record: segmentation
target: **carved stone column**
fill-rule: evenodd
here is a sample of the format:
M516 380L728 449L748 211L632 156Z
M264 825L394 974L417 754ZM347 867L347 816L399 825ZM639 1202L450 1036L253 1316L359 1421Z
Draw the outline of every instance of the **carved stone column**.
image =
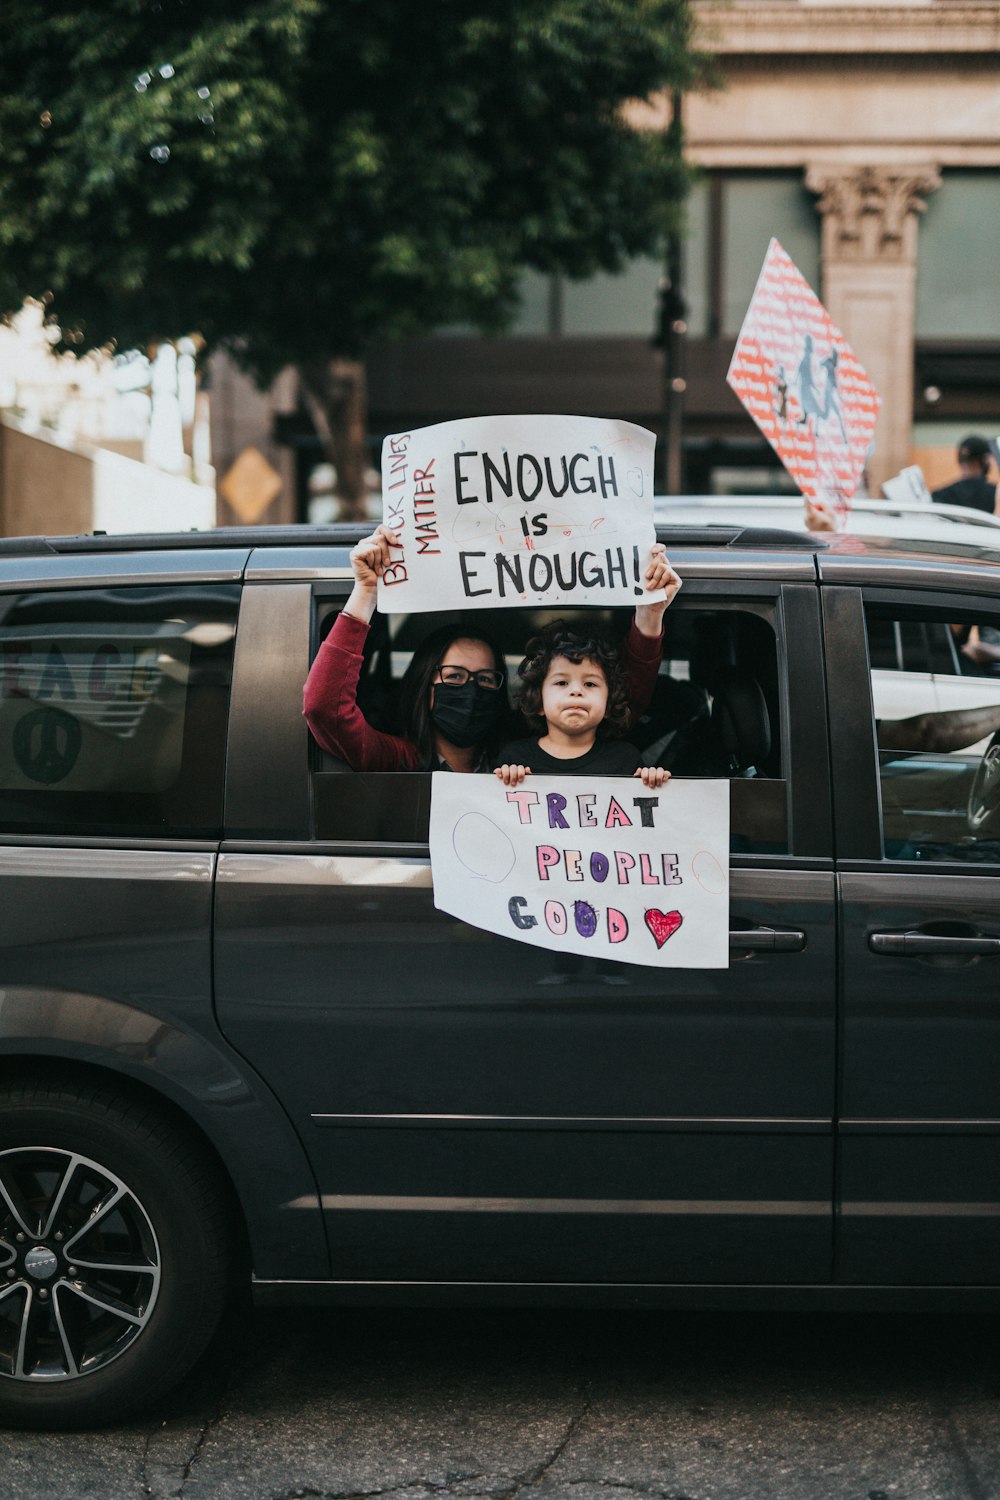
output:
M872 493L879 494L881 483L909 463L912 433L917 216L925 207L924 197L941 185L936 166L870 166L819 164L807 167L806 186L819 196L818 209L822 217L822 299L879 391L882 402L869 474Z

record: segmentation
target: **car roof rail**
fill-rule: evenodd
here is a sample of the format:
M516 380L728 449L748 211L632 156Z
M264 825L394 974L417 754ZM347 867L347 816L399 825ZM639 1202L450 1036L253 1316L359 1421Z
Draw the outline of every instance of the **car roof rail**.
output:
M268 547L351 546L366 533L371 522L316 525L302 524L221 527L213 530L153 533L101 533L64 536L23 536L0 538L0 556L33 555L62 555L80 553L119 553L137 551L248 547ZM810 534L777 528L677 525L660 522L657 526L658 538L670 546L703 548L745 548L814 550L828 546L828 541Z
M827 538L810 533L788 530L781 528L750 527L741 529L738 535L730 545L734 547L775 548L790 548L813 551L828 548L830 544Z
M0 555L69 554L91 552L110 552L273 546L350 545L367 530L366 524L336 523L322 526L307 525L236 526L200 531L145 533L98 533L63 536L33 536L0 538Z

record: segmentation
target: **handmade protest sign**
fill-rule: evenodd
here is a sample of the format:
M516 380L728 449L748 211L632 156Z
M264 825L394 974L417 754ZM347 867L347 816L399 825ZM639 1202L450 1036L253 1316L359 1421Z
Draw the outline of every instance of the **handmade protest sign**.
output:
M386 437L382 452L383 519L400 540L378 585L378 608L384 612L532 605L635 604L638 595L648 602L664 598L662 592L644 593L643 578L655 539L653 516L653 461L655 435L631 423L572 416L531 415L457 420Z
M804 494L814 500L831 504L842 519L849 509L869 453L880 404L877 391L829 314L778 241L772 239L731 360L727 380Z
M724 780L671 781L654 791L635 778L530 776L520 786L507 788L495 777L435 773L432 778L430 844L435 906L479 928L558 953L573 953L651 967L728 968L729 782Z
M920 465L911 465L903 468L898 475L884 481L882 486L883 494L890 502L900 505L914 504L927 505L932 504L932 497Z

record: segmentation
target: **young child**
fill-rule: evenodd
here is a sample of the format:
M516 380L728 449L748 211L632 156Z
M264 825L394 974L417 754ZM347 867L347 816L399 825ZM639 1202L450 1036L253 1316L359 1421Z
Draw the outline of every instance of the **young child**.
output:
M619 738L630 722L626 682L616 647L599 636L583 636L557 621L528 643L526 656L518 671L523 683L519 707L535 735L507 743L500 750L495 775L507 785L518 785L530 772L639 776L647 787L661 786L671 774L661 767L641 767L639 751Z

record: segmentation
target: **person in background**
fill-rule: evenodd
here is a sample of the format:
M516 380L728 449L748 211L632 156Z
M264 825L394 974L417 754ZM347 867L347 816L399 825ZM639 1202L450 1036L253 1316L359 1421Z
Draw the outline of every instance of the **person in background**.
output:
M447 625L427 637L417 649L400 685L399 715L403 730L398 736L377 730L367 722L356 699L369 623L375 611L378 576L391 563L390 548L398 545L396 535L382 524L351 551L354 589L313 662L304 687L304 714L315 741L357 771L450 770L460 772L488 770L494 762L491 753L502 733L507 704L504 661L495 643L474 628ZM662 614L682 585L669 563L662 545L656 544L644 577L647 591L665 590L665 600L638 605L621 654L631 710L638 718L652 698L662 653Z
M935 489L931 498L938 503L967 506L991 513L1000 514L1000 486L988 478L993 458L989 441L981 436L973 434L966 437L958 446L957 455L961 477L949 485Z

